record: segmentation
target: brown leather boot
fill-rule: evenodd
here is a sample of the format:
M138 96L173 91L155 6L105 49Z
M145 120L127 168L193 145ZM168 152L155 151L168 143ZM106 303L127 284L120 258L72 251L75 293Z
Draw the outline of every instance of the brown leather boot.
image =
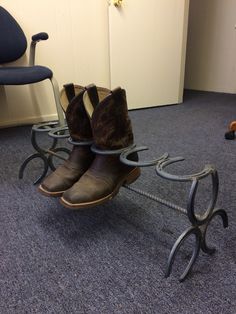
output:
M110 155L111 151L119 150L130 146L133 142L133 134L130 120L128 114L125 90L118 88L110 92L110 93L105 99L96 105L91 117L91 124L93 133L93 137L96 148L100 149L102 154L97 154L89 169L85 173L71 188L64 192L60 202L65 206L72 209L77 209L84 208L101 204L113 198L119 191L120 187L124 184L130 184L136 180L140 174L140 168L128 166L120 162L119 154ZM87 93L84 93L84 101L87 110L91 115L91 105L86 101ZM138 160L137 154L136 154L132 160Z
M88 117L83 104L83 95L86 89L91 94L93 90L93 87L84 88L80 86L71 84L66 84L61 94L61 99L63 110L64 108L69 131L72 141L77 143L73 147L68 159L52 173L46 177L42 184L39 187L39 191L46 196L55 196L53 197L61 196L65 190L69 189L87 170L90 166L95 157L95 155L91 152L90 147L93 136L89 118ZM109 91L99 87L99 95L101 99L107 95Z

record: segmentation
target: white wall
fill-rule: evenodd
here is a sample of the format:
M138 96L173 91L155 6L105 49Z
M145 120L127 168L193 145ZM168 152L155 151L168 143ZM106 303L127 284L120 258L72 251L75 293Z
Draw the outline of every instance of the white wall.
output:
M236 93L236 31L235 27L236 23L236 0L190 0L189 23L186 60L186 65L185 88L192 89L210 91Z
M36 50L36 63L50 67L53 71L60 88L66 83L72 82L83 85L86 85L93 82L99 86L104 86L109 87L110 83L109 72L108 26L107 9L107 0L33 0L23 0L19 1L11 0L2 0L0 5L9 11L16 19L23 29L30 45L31 36L36 33L43 31L49 33L49 40L38 43ZM24 123L33 123L44 120L56 119L56 110L49 80L29 86L0 86L0 101L1 107L0 126L18 125ZM26 64L28 61L28 54L29 50L27 50L27 56L18 60L17 64Z

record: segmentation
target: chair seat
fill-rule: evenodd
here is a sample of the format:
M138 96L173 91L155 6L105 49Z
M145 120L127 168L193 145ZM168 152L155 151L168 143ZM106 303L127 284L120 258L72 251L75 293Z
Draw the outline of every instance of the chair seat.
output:
M28 67L0 67L0 85L19 85L36 83L46 79L51 79L53 75L53 73L49 68L42 66L30 66Z

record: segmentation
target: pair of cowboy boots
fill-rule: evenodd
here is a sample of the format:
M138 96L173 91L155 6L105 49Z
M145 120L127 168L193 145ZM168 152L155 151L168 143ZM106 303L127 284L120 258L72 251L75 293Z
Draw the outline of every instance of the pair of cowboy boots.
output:
M133 134L130 120L128 114L125 90L117 88L112 91L92 85L85 88L77 85L69 84L64 86L61 96L62 103L68 102L67 109L63 105L70 135L74 145L68 159L46 178L39 187L39 191L47 196L52 196L61 197L60 200L64 206L73 209L77 209L84 208L101 204L111 199L116 195L123 184L130 184L136 180L140 174L140 169L136 167L128 166L120 162L119 154L112 154L113 151L125 148L133 144ZM90 148L92 143L98 150L95 154ZM137 161L138 157L136 153L130 158Z

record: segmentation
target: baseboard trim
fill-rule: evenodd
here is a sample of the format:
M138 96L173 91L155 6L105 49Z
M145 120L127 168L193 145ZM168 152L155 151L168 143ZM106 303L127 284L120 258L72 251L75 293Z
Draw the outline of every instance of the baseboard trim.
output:
M35 116L28 117L21 119L15 120L1 121L0 124L0 128L12 127L26 125L30 125L42 122L50 121L54 121L58 119L58 118L57 114L49 114L51 115Z

